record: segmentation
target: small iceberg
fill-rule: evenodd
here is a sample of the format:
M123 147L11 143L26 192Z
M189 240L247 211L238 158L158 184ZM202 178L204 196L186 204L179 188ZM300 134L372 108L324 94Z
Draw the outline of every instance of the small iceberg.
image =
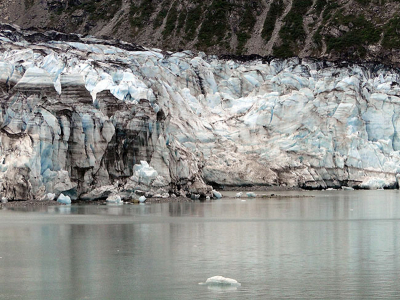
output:
M57 202L62 204L69 205L71 204L71 200L69 196L65 196L65 195L61 193L57 200Z
M212 289L237 289L237 287L241 286L241 282L240 284L236 279L226 278L222 276L214 276L209 278L208 278L205 283L199 283L199 285L205 285Z
M215 190L212 191L214 197L218 199L221 199L222 198L222 194Z
M342 186L342 188L341 186L342 190L354 190L354 188L346 186Z
M242 192L238 192L240 193L237 193L235 197L237 198L241 198L242 196Z
M123 203L123 202L120 196L113 194L115 195L111 195L107 197L106 202L107 204L116 205L122 205Z
M246 197L251 198L255 198L257 195L253 192L249 192L245 194L248 196Z

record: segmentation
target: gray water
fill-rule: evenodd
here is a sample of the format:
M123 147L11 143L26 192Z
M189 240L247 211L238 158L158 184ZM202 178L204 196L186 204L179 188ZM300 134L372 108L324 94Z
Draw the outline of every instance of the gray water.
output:
M245 201L231 197L212 202L171 203L144 205L51 207L28 211L0 210L0 299L214 299L400 299L400 193L396 191L327 191L323 192L285 192L295 194L314 195L314 198L252 199ZM243 285L235 290L211 289L199 284L215 274L237 279Z

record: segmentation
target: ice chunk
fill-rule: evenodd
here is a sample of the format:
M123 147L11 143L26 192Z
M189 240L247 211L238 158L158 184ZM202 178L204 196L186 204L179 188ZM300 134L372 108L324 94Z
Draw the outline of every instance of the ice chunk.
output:
M158 173L154 168L150 167L148 163L145 161L141 161L141 164L136 164L134 167L134 174L132 179L137 178L138 182L146 185L149 186L158 177ZM163 185L164 183L165 182L161 179L163 178L158 178L158 185Z
M340 187L344 190L354 190L354 188L345 186Z
M141 196L140 198L139 196L139 201L140 203L144 203L146 201L146 197L145 196Z
M56 195L53 193L48 193L40 200L47 201L52 201L54 200Z
M361 186L362 188L373 189L381 189L388 185L386 181L384 179L380 178L368 178L368 177L362 182Z
M60 203L64 204L69 205L71 204L71 200L69 196L65 196L65 195L61 193L57 200L58 203Z
M118 205L123 204L123 203L120 196L115 194L108 196L106 200L107 203L110 204L116 204Z
M222 286L229 287L237 287L241 286L241 283L234 279L228 278L221 276L214 276L209 278L208 278L205 283L199 283L200 285L215 286L224 287Z
M247 197L251 198L255 198L257 195L253 192L248 192L246 193Z
M222 198L222 194L215 190L212 191L215 198L220 199Z
M191 200L196 200L200 199L200 195L198 194L191 194Z
M238 198L240 198L242 196L242 192L238 192L240 193L237 193L235 197Z

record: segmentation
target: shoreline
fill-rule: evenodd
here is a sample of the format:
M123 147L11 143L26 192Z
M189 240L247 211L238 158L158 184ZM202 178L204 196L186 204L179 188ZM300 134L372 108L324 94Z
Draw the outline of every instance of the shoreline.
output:
M275 186L226 186L222 187L216 188L217 191L232 192L254 192L258 191L273 192L295 191L308 191L305 189L303 189L299 187L295 187Z
M256 194L256 197L249 197L245 194L239 198L232 197L232 198L245 200L256 199L273 199L296 198L304 198L315 197L310 195L282 195L276 193L287 191L309 192L313 190L302 189L297 187L293 188L283 187L267 187L263 186L251 187L233 187L229 187L219 188L218 191L223 192L258 192L263 191L263 194ZM5 203L0 203L0 209L7 208L43 207L52 206L66 206L66 204L59 203L55 200L50 201L50 200L16 200ZM204 199L200 200L193 200L190 198L183 196L175 196L177 197L159 198L147 198L145 204L170 203L197 202L195 201L203 202L208 201ZM74 205L117 205L112 203L108 203L105 199L100 200L73 200L71 204ZM123 201L123 205L138 205L139 201ZM342 191L342 189L333 189L331 190L327 189L321 191ZM211 199L211 201L217 201L220 199ZM391 188L386 190L392 190Z

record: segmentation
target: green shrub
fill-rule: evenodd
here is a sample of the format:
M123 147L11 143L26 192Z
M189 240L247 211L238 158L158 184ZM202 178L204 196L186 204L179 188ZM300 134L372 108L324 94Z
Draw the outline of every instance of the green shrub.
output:
M213 0L212 4L209 7L205 14L205 18L199 31L198 40L199 40L198 45L201 48L206 48L214 45L220 43L226 34L228 27L227 17L234 6L234 4L232 4L227 0Z
M328 0L317 0L314 6L314 7L317 12L317 13L321 13L322 11L328 3Z
M170 1L168 0L166 0L161 9L157 15L153 23L153 28L155 29L161 26L162 25L165 18L168 14L168 13L170 6Z
M352 26L348 32L343 33L343 35L339 37L327 36L326 39L327 45L327 49L329 52L332 51L343 52L351 49L355 52L357 57L363 57L366 53L365 46L376 43L380 40L380 37L382 30L371 23L367 21L363 15L359 16L350 15L346 16L342 15L341 13L337 13L334 17L332 21L332 25L344 25L348 26L351 22Z
M242 15L241 21L239 25L237 36L238 42L237 52L241 54L244 50L244 47L248 40L251 36L251 33L257 20L256 16L254 15L257 11L256 7L252 7L250 3L246 3L244 12Z
M384 37L382 41L382 46L389 49L394 48L400 48L400 16L396 16L388 22L384 27Z
M273 50L273 55L278 58L287 58L292 57L294 56L294 52L291 49L290 45L288 43L284 43L280 46L274 47Z
M271 4L264 23L262 32L262 36L265 40L269 40L271 35L272 34L275 27L275 24L277 20L282 14L284 10L284 4L282 0L274 0Z
M274 55L281 57L287 57L291 56L298 51L299 45L302 44L306 37L305 31L303 27L303 20L304 16L313 3L313 0L293 0L292 8L289 13L285 16L284 21L285 23L282 27L280 31L280 37L284 44L279 47L274 47Z
M174 2L173 6L172 7L169 11L165 27L164 31L163 29L163 34L164 38L167 38L174 30L176 26L177 18L178 20L177 2Z
M186 39L193 39L196 33L196 31L200 23L202 14L203 14L203 9L201 4L198 4L188 12L187 16L186 21L185 27Z
M130 13L130 22L133 27L143 28L141 27L143 27L149 22L153 12L154 12L155 8L153 3L152 0L143 0L139 6L137 6L132 3L131 2Z
M186 14L184 11L181 11L178 18L177 31L179 31L184 27L187 15Z

